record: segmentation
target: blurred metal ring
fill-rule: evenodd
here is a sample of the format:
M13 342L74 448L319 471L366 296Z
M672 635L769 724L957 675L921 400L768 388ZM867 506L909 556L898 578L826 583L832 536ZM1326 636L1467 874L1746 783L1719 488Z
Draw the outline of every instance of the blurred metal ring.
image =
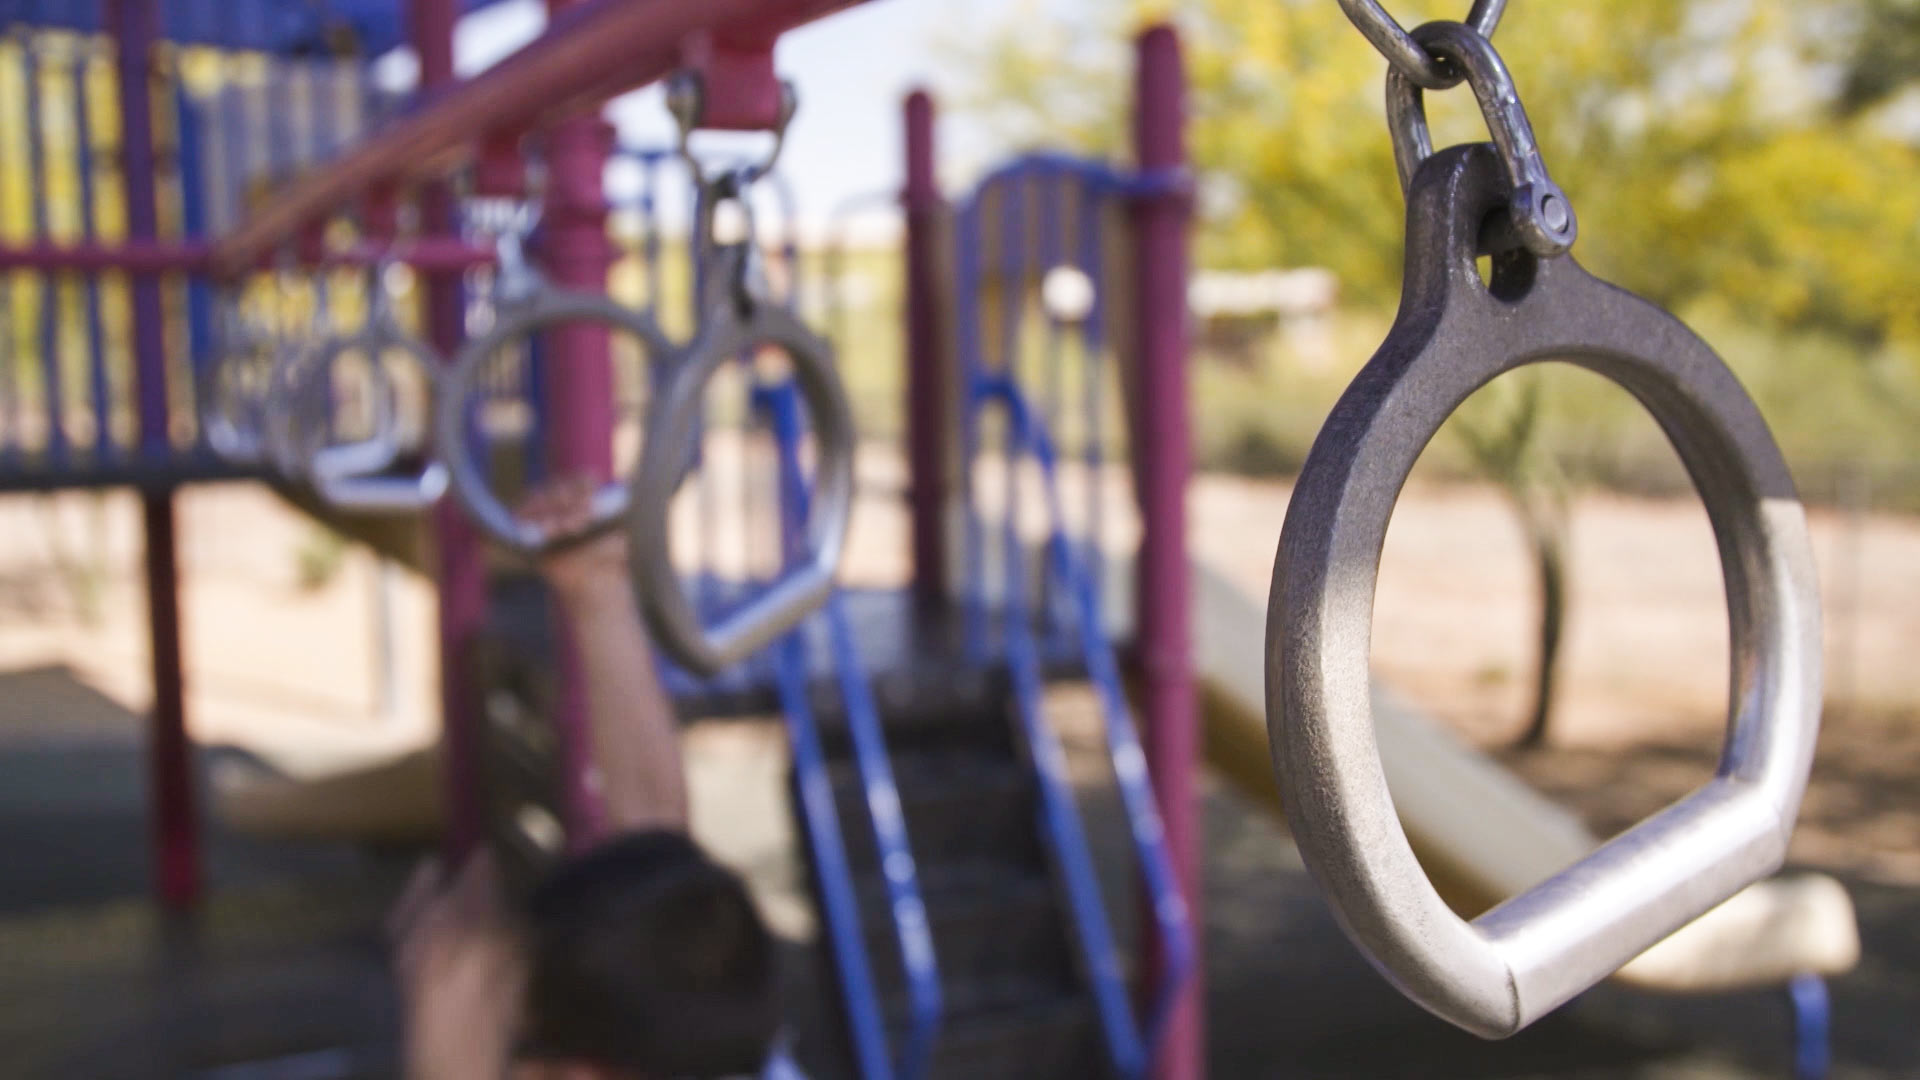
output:
M853 462L856 444L851 408L833 361L832 348L782 305L760 300L743 313L729 294L716 302L698 337L682 353L647 435L638 470L633 474L628 522L632 569L643 610L661 646L691 671L709 676L743 660L793 627L828 599L843 551L853 502ZM687 449L697 433L707 383L724 364L767 345L778 348L790 357L794 378L810 416L817 449L804 555L762 592L711 627L703 622L684 590L673 565L668 532L669 506L695 458Z
M450 489L475 522L497 542L524 555L535 556L617 529L628 505L628 486L613 480L593 493L587 526L578 531L559 535L515 515L493 491L480 464L474 461L467 433L467 410L485 367L501 349L555 326L572 323L600 324L638 339L650 358L668 357L673 347L649 315L604 295L542 286L507 309L486 334L469 340L445 370L436 394L434 440L438 458L445 465Z

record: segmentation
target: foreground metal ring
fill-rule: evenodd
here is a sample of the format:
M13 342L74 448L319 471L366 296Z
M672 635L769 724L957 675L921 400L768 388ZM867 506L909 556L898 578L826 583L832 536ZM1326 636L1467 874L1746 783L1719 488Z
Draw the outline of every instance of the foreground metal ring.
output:
M592 497L588 524L580 531L559 535L515 515L490 488L483 466L473 460L467 429L468 406L485 367L502 348L555 326L572 323L596 323L639 339L649 359L669 355L672 345L648 315L604 295L543 287L512 307L486 334L469 340L443 374L436 397L435 443L439 460L446 466L450 488L475 522L497 542L524 555L534 556L616 529L628 507L628 486L616 480L603 485Z
M743 660L790 629L828 599L841 556L852 509L855 434L850 406L833 363L831 347L782 305L760 302L742 318L730 297L719 303L678 364L646 435L640 463L633 476L629 520L630 559L643 610L660 644L686 668L709 676ZM766 346L778 347L789 356L795 380L811 418L817 453L804 556L756 597L712 626L705 625L684 591L673 566L668 533L669 507L694 458L686 450L697 435L706 385L717 371L749 350Z
M1388 13L1378 0L1340 0L1341 7L1350 20L1376 49L1388 59L1393 70L1399 72L1423 89L1444 90L1461 82L1461 74L1433 56ZM1507 0L1475 0L1466 23L1484 37L1492 38L1504 12Z
M1277 554L1268 616L1267 710L1274 765L1299 851L1348 934L1401 991L1438 1016L1485 1037L1509 1035L1566 1001L1782 862L1810 767L1821 707L1820 611L1805 520L1784 462L1761 416L1730 370L1705 344L1664 311L1590 276L1569 257L1539 260L1514 252L1498 260L1491 289L1474 268L1479 229L1510 195L1497 154L1481 145L1446 150L1423 165L1410 192L1406 279L1400 316L1387 340L1335 406L1295 486ZM1552 359L1591 369L1631 392L1661 424L1700 491L1721 551L1731 627L1732 689L1728 737L1716 778L1678 803L1616 837L1571 867L1468 923L1449 910L1425 876L1394 813L1376 742L1369 687L1370 622L1382 544L1400 487L1431 436L1470 393L1505 371Z

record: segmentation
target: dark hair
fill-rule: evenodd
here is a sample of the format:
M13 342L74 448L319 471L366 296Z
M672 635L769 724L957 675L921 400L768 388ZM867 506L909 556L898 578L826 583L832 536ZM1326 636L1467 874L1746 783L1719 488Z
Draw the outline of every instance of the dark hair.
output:
M521 1056L539 1059L578 1061L655 1076L708 1078L761 1071L780 1024L775 944L739 877L710 860L684 833L650 832L624 836L563 863L531 894L527 909L530 961Z

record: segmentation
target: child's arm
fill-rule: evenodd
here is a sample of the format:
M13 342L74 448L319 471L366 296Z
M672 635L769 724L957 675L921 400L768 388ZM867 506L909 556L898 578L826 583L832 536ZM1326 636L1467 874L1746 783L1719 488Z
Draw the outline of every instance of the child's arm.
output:
M616 531L545 557L540 569L561 603L567 636L585 689L593 759L611 831L688 828L688 802L675 714L655 670L652 648L642 626L629 571L624 531ZM536 494L520 514L562 531L586 519L594 484L586 478L572 478Z

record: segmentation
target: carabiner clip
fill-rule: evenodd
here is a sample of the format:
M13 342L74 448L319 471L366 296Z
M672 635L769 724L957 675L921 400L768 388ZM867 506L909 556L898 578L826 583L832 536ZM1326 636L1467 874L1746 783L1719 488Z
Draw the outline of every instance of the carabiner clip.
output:
M666 94L667 107L675 122L677 131L676 148L698 186L704 189L710 182L709 173L691 149L691 135L700 127L704 111L704 86L699 72L683 68L669 79ZM749 186L770 173L780 157L788 125L797 111L798 99L796 90L790 82L782 81L780 111L771 130L774 142L763 161L751 165L730 167L724 172L746 174L745 184Z
M1497 152L1512 184L1509 217L1520 246L1538 257L1548 258L1567 252L1577 236L1577 220L1570 201L1549 175L1524 108L1507 67L1488 38L1472 28L1459 23L1436 20L1413 30L1412 38L1431 53L1463 73L1480 106ZM1403 192L1410 187L1415 171L1434 152L1421 88L1397 66L1390 66L1387 80L1386 111Z

